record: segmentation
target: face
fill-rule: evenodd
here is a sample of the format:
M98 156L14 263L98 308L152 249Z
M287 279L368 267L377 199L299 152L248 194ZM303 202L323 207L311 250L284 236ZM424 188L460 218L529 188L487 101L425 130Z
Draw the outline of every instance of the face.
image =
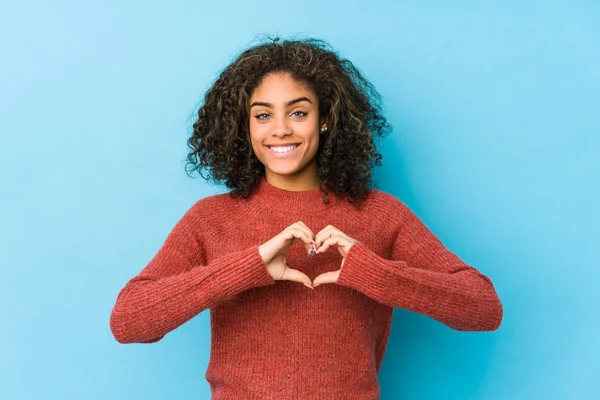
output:
M289 74L281 73L274 73L266 76L253 93L250 100L250 114L249 127L252 145L255 154L265 167L266 180L281 187L290 186L311 188L318 187L317 176L316 154L319 146L320 122L318 113L319 107L317 96L301 83L293 79Z

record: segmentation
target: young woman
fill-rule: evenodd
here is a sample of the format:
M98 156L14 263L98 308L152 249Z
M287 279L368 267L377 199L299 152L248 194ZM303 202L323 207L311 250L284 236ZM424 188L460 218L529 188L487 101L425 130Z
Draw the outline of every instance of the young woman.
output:
M248 49L221 73L205 96L189 142L188 166L216 182L224 182L232 191L198 200L179 220L149 264L120 291L109 322L116 340L122 343L154 343L207 308L211 313L211 353L206 375L214 399L379 399L378 373L385 353L394 307L425 314L457 331L494 331L502 324L503 308L490 279L452 253L406 205L392 195L370 187L373 164L382 165L374 141L390 129L381 111L378 93L351 62L342 58L325 43L317 40L281 41L276 39Z

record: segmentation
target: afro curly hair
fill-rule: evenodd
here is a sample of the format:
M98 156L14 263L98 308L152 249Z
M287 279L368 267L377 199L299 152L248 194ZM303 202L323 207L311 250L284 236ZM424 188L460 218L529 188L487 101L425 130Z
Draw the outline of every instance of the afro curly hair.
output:
M294 79L307 85L319 100L319 113L327 122L328 127L327 134L321 135L317 155L318 177L324 203L329 203L327 194L330 190L338 197L347 197L348 201L359 208L368 194L374 165L381 166L382 155L376 151L375 139L382 137L391 129L381 109L381 97L374 87L350 61L339 56L328 43L320 39L309 38L300 40L269 38L268 40L248 48L223 70L204 96L204 101L197 113L197 119L193 124L193 131L187 142L190 151L187 156L186 169L188 175L195 171L206 180L218 183L225 181L226 187L234 189L229 193L233 197L248 198L265 173L265 167L253 153L249 132L250 98L265 76L276 72L289 73ZM203 169L208 170L209 176L202 175Z

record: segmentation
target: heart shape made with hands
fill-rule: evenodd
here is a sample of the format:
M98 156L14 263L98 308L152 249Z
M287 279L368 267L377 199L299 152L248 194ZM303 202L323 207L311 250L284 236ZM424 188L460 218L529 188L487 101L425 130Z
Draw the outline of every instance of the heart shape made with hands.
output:
M315 235L315 239L312 240L314 249L309 250L309 255L314 255L325 252L332 246L336 246L340 254L343 258L339 270L327 272L318 276L313 280L312 284L313 289L321 284L336 283L344 264L345 258L349 250L357 241L332 225L329 225Z
M357 241L330 224L315 235L308 226L301 221L297 221L258 247L258 251L269 274L276 280L292 281L299 282L312 289L321 284L337 282L346 257L350 249ZM321 274L312 280L301 271L288 266L286 260L288 252L297 241L302 241L310 257L325 252L332 246L336 246L343 259L339 270Z

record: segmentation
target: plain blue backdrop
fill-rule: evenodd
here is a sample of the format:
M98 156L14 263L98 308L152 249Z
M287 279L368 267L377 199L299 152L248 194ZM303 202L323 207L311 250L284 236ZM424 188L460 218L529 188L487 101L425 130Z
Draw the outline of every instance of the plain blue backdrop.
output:
M209 312L204 312L152 345L121 345L111 336L108 319L118 291L150 261L176 222L197 199L227 190L185 175L186 140L202 96L224 66L260 34L316 36L325 39L360 68L381 92L393 131L382 143L383 167L374 170L378 187L402 199L453 251L492 279L504 305L504 320L498 332L458 332L420 314L396 308L388 348L380 374L382 399L600 399L597 295L600 183L600 4L592 1L398 1L339 1L259 2L230 0L222 3L203 1L38 1L2 2L0 13L0 203L1 253L0 398L8 400L37 399L209 399L210 391L204 376L209 354Z

